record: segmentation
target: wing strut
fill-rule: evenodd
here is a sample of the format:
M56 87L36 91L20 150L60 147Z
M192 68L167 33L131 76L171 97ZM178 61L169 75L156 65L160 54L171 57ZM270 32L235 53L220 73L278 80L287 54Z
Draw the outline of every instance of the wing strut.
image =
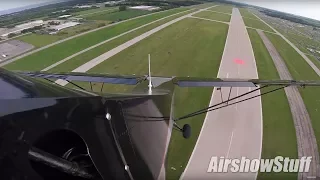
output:
M229 92L227 104L229 103L232 89L232 87L230 87L230 91Z
M291 85L282 86L278 88L268 91L264 93L261 93L258 95L253 96L236 102L229 104L228 102L232 101L233 100L244 96L250 94L254 92L262 89L268 87L268 85L266 85L261 87L243 94L227 100L208 107L194 112L181 117L174 120L174 121L178 121L192 117L198 115L212 111L229 106L246 101L263 95L268 94L272 92L274 92L278 90L283 89ZM228 103L228 104L223 106L217 107L218 106L224 104L224 103Z
M148 67L149 71L149 84L148 85L149 91L148 91L151 96L152 92L152 85L151 70L151 58L149 53L148 55L148 59L149 69Z

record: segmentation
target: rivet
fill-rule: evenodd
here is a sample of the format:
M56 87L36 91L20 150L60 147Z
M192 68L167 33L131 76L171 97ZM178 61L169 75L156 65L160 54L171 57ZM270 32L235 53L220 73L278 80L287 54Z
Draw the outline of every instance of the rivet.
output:
M109 120L111 120L111 116L108 112L106 115L106 119Z

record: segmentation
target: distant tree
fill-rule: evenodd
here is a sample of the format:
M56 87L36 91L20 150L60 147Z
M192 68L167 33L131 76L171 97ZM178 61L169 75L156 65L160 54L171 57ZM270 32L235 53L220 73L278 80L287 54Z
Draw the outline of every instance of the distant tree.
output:
M57 33L57 35L62 36L63 35L67 35L68 33L69 32L61 31Z
M8 38L12 38L18 34L13 33L9 33L11 34L8 34Z
M100 23L96 26L99 27L97 28L102 27L107 25L104 23Z
M119 11L123 11L127 10L127 7L123 5L122 5L120 6L119 7Z
M47 24L51 25L59 25L61 23L59 22L52 21Z

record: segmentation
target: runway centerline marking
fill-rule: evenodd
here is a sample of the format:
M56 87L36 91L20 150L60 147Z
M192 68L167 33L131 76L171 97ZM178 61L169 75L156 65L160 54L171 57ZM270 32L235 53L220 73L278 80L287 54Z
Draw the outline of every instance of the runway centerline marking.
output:
M237 96L239 96L239 87L237 87ZM236 107L235 107L238 112L238 104L236 104Z
M227 153L226 158L228 158L230 152L233 139L233 134L234 136L233 130L230 138L230 140L229 145Z

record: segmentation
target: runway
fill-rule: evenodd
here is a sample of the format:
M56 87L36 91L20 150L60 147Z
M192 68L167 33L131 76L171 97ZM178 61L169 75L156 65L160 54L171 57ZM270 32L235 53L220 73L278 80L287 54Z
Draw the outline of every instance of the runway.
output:
M213 7L219 6L217 5L213 6L211 6L206 8L197 10L198 11L192 12L190 13L165 23L157 27L138 36L116 47L97 57L80 66L72 71L73 72L86 72L115 55L128 48L148 37L161 30L175 23L184 19L192 16L193 15ZM68 84L68 82L60 79L55 81L58 85L64 86Z
M79 34L77 34L73 36L63 39L47 45L39 48L32 51L30 51L21 55L5 61L0 63L0 67L4 66L12 62L16 61L32 54L43 50L59 44L72 39L88 34L92 32L94 32L103 29L120 24L128 21L152 15L167 11L170 11L168 10L164 10L166 11L161 11L152 13L139 16L125 20L111 24L109 24L105 26L98 28L93 29ZM15 36L14 38L16 38Z
M180 179L229 179L256 179L257 173L231 173L229 168L228 173L219 173L207 172L211 157L213 156L229 158L238 158L245 157L249 159L260 159L262 142L262 118L261 99L257 98L207 113L201 132L193 152L186 168ZM249 79L254 78L258 78L257 69L251 43L245 25L238 9L233 8L227 39L218 74L218 78L244 78ZM234 87L231 92L231 98L254 89L253 88L245 87L238 88ZM215 88L214 92L211 98L210 106L221 102L221 96L220 92ZM230 88L222 88L221 92L224 101L228 98ZM248 96L244 96L238 100L256 95L261 92L258 91Z
M125 32L113 37L99 43L87 48L76 53L61 60L41 70L42 71L47 71L69 60L73 58L89 51L100 46L116 39L128 34L137 30L145 27L149 25L160 21L173 16L190 11L194 10L193 9L189 9L191 10L188 10L180 12L164 17L151 22L138 27Z

